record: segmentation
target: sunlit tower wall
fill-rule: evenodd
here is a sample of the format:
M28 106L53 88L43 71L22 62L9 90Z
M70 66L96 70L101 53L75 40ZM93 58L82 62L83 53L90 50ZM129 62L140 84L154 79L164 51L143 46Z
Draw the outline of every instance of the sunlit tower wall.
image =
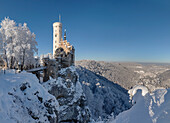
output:
M53 56L54 58L55 50L59 47L60 41L61 43L62 33L62 23L58 22L54 22L56 23L53 23Z

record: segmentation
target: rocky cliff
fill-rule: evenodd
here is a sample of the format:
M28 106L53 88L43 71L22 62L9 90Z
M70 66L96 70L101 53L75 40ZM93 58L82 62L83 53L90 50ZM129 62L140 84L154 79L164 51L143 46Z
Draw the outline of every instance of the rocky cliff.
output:
M59 72L59 76L57 80L52 79L49 81L45 83L43 83L43 86L47 89L50 94L54 95L59 103L58 118L58 122L73 122L78 123L76 122L82 123L86 123L90 122L90 118L91 118L89 107L88 109L87 104L84 93L83 92L82 87L79 81L78 75L76 72L75 67L72 66L61 70Z

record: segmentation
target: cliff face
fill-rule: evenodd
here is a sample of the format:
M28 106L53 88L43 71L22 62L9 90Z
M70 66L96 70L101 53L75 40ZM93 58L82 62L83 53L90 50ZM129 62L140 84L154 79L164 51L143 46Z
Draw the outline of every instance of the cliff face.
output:
M82 89L81 85L79 81L78 76L74 67L69 67L59 71L59 76L57 81L52 79L49 81L43 84L43 86L47 89L50 94L54 95L59 103L58 118L58 122L76 122L85 123L90 122L90 112L86 102L85 96Z

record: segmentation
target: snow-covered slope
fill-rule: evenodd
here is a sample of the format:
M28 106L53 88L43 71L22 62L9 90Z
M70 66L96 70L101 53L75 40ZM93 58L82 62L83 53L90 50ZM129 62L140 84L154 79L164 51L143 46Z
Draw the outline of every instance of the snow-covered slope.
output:
M77 71L79 75L79 78L83 88L83 90L85 94L87 99L87 103L90 110L92 114L92 118L96 120L99 118L103 119L107 118L111 114L115 116L131 107L131 103L129 101L129 95L127 91L128 90L126 90L117 84L114 83L99 75L80 66L77 66Z
M19 74L15 74L14 71L10 70L4 75L5 74L0 74L0 123L25 123L32 122L30 123L39 122L57 122L57 114L59 106L58 102L55 97L48 93L46 89L41 85L35 75L24 72L23 72Z
M148 93L144 96L142 96L142 91L140 90L139 89L135 95L134 95L133 99L136 103L132 108L119 114L114 121L112 118L108 123L169 123L170 121L170 89L159 89L150 94Z

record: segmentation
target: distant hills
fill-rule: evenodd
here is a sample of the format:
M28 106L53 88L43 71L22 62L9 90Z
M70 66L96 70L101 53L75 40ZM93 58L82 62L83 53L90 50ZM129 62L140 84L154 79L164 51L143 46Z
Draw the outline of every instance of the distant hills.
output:
M104 77L113 82L118 84L127 90L131 88L135 85L144 85L148 87L151 91L158 87L170 88L170 64L166 63L141 63L121 62L107 62L101 61L87 60L83 60L81 61L76 61L76 65L79 66L81 66L99 75Z

